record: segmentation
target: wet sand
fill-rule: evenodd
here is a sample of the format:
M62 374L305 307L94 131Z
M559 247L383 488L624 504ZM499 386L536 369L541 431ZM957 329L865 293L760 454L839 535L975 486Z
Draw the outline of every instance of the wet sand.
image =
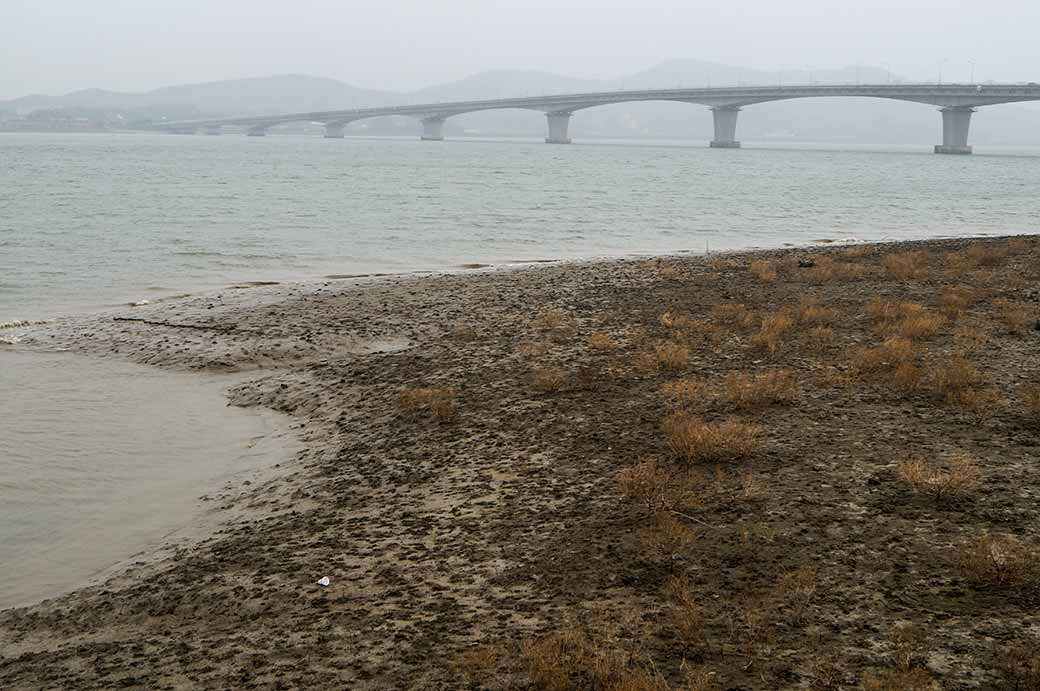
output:
M996 651L1033 640L1038 582L982 585L957 569L956 547L984 533L1013 535L1029 550L1040 544L1036 490L1040 483L1037 426L1023 402L1024 388L1039 383L1040 242L1030 239L962 240L573 264L467 274L385 278L354 283L270 286L135 308L116 321L110 314L32 328L22 343L184 370L252 373L230 393L233 404L282 410L299 420L304 446L294 471L259 487L246 487L227 504L251 510L209 538L112 581L38 606L0 612L0 688L350 688L363 689L550 688L533 657L534 643L578 631L629 673L658 683L627 688L696 688L683 677L696 666L716 688L845 688L904 671L948 688L1006 688L1007 671ZM762 427L762 446L744 460L695 468L697 496L678 507L686 539L662 557L651 517L618 489L617 473L647 457L672 464L661 425L670 410L661 385L686 377L707 382L697 413L712 421L734 415L713 393L728 373L781 368L796 373L797 397L735 414ZM937 398L926 383L901 391L850 366L854 353L883 340L868 314L870 300L911 301L937 313L944 286L969 286L976 301L914 344L925 374L946 358L963 353L980 370L988 405L968 407ZM972 496L937 504L902 485L895 470L910 454L942 459L958 450L978 458L983 480ZM759 328L771 314L802 304L807 296L833 311L828 334L795 326L772 351L760 349ZM676 632L673 577L683 578L703 615L696 644ZM402 393L415 388L451 390L452 410L402 405ZM661 343L680 343L688 357L668 369L646 364ZM885 257L917 250L925 271L894 277ZM1012 333L998 314L998 299L1022 308L1028 325ZM597 688L592 672L562 664L567 688ZM718 304L744 305L749 317L729 323ZM909 655L901 655L906 623L921 633ZM791 575L812 571L812 588L790 589ZM973 246L994 249L993 261L965 259ZM591 334L604 334L604 347L592 347Z

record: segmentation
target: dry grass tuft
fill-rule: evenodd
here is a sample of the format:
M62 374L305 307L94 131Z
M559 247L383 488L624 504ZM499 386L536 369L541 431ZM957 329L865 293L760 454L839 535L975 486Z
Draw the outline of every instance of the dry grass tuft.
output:
M956 329L953 334L954 341L956 348L965 353L973 353L981 350L987 346L989 342L989 335L985 332L975 327L964 325Z
M571 320L571 316L563 310L557 309L551 309L542 313L532 321L532 326L536 329L545 332L559 330L570 324Z
M1020 642L1007 646L995 648L993 655L993 666L1007 684L1008 689L1027 691L1035 691L1040 688L1040 640L1035 639L1030 641Z
M672 408L679 410L687 410L693 407L705 398L705 383L699 380L686 378L667 382L661 386L661 392Z
M566 373L561 369L553 367L541 367L533 370L531 378L532 387L538 392L543 394L554 393L561 391L566 383L567 379Z
M939 395L945 397L949 402L954 403L967 391L978 389L982 382L982 377L978 370L967 360L960 356L952 356L948 360L934 365L930 373L933 390Z
M809 342L807 346L814 350L822 350L831 347L835 341L835 333L833 329L828 327L816 327L809 330L808 335Z
M655 514L661 511L668 511L689 505L694 500L692 478L689 472L683 469L665 466L652 459L648 459L623 469L618 473L617 480L620 491L624 497L645 506L648 514Z
M720 396L723 402L739 410L744 410L767 405L792 403L797 398L798 390L794 373L790 370L778 369L757 374L731 373L723 381Z
M764 282L773 282L777 280L778 274L773 262L765 260L756 260L751 262L749 268L750 272L756 276L760 280Z
M963 575L975 584L1006 587L1016 587L1035 583L1040 575L1040 555L1012 536L1003 536L983 535L954 550L954 561Z
M713 305L711 312L711 317L716 323L721 325L744 329L749 328L754 324L754 315L748 310L744 304L724 303Z
M630 664L629 656L621 652L591 641L584 633L575 629L568 629L556 634L525 642L521 649L521 658L533 688L546 691L669 691L669 686L654 669L645 670Z
M784 601L790 609L790 613L794 622L799 623L803 621L806 613L814 598L818 585L816 570L806 565L795 570L784 573L777 585L776 592Z
M865 266L852 263L835 261L834 257L827 255L821 255L813 258L813 266L806 271L804 275L809 282L815 284L821 284L833 282L859 280L868 275L869 269Z
M875 298L866 306L867 313L874 322L879 333L911 339L918 338L929 338L935 336L946 320L942 315L931 313L923 306L917 303L905 302L888 302Z
M651 555L662 561L670 561L696 538L695 532L672 512L667 510L662 510L654 514L651 524L640 531L640 538L642 543Z
M679 343L666 341L659 343L655 346L654 355L659 369L666 371L677 371L686 367L689 359L689 347Z
M952 276L962 276L970 272L981 269L991 269L1004 263L1008 255L1008 247L988 246L975 244L965 250L947 253L944 258L945 267L948 274Z
M803 300L799 306L796 317L799 324L819 327L831 325L837 320L837 313L834 309L820 305L812 300Z
M1026 416L1036 423L1040 423L1040 385L1029 385L1022 388L1020 392L1020 396Z
M971 308L977 300L977 293L969 287L965 286L948 286L943 288L940 298L940 309L943 315L949 319L953 320L958 318Z
M999 266L1004 263L1008 255L1008 250L1007 246L974 244L965 251L965 255L974 266L979 267L994 267Z
M428 412L435 419L441 422L447 422L455 417L455 393L452 389L440 388L410 388L401 392L398 398L398 407L404 412L410 415L416 415L423 411Z
M455 667L460 674L470 681L478 680L491 671L497 666L503 655L504 651L496 646L481 645L468 648L456 658Z
M685 650L698 650L707 645L707 639L705 633L705 617L702 607L698 604L690 591L688 580L683 576L673 575L666 584L665 589L670 602L670 607L668 611L669 618Z
M759 331L752 337L751 342L754 348L773 354L779 350L783 343L784 337L794 324L793 318L783 313L775 313L764 317Z
M929 274L929 259L927 253L919 251L914 251L888 255L883 260L883 265L888 275L896 280L905 281L922 280L927 278Z
M674 263L659 262L656 268L656 273L658 278L664 280L679 280L683 275L683 271L678 264Z
M588 341L588 346L590 349L602 352L607 352L617 348L615 343L608 334L600 332L590 334Z
M734 419L711 423L679 411L667 417L664 423L664 431L667 445L671 452L679 459L687 463L706 462L722 462L739 460L753 455L761 446L761 431L759 427Z
M980 485L979 471L973 459L966 454L958 453L950 458L947 469L922 459L910 459L899 464L897 471L899 478L910 486L914 493L930 495L936 502L952 497L968 495Z
M885 340L880 346L860 348L853 352L851 365L854 371L860 375L891 374L908 365L912 365L914 357L914 347L911 341L904 338L895 337Z
M999 299L993 302L996 311L997 317L1004 326L1009 334L1020 335L1026 331L1029 321L1029 315L1028 311L1024 305L1004 299Z

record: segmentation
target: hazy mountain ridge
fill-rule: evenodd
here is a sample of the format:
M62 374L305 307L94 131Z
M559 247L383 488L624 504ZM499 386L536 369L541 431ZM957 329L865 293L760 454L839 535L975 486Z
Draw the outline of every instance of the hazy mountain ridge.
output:
M140 95L86 88L60 97L32 95L0 103L0 112L44 121L49 115L109 127L128 126L161 120L333 110L367 106L483 99L571 92L763 84L886 82L900 79L883 69L865 66L828 70L762 71L695 60L672 60L621 78L609 80L580 79L540 71L494 70L408 93L359 88L334 79L293 74L163 87ZM792 140L930 144L939 134L939 116L920 104L874 99L818 99L773 102L749 106L742 113L737 136L747 140L779 138ZM620 104L578 111L571 122L574 137L690 138L707 139L712 135L709 109L691 104L653 102ZM972 124L973 143L1040 144L1040 109L1030 104L982 108ZM485 111L449 119L448 134L544 136L544 116L536 111ZM413 123L372 121L351 126L366 131L410 131Z

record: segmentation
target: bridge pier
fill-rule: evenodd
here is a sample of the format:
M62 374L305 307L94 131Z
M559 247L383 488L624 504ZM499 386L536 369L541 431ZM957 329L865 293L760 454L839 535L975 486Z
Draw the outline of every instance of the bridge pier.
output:
M710 148L740 148L740 142L735 138L738 115L741 108L737 106L717 106L712 108L714 124L714 137L710 144Z
M345 130L346 123L334 122L336 123L326 123L325 125L324 138L341 139L345 138L344 130Z
M435 116L422 119L423 131L421 138L424 141L444 141L444 125L447 117Z
M555 144L569 144L573 142L569 136L569 123L572 113L566 111L546 112L548 128L548 135L545 140L546 143Z
M253 137L262 137L266 136L267 132L268 125L259 125L251 128L247 131L247 135Z
M976 112L974 108L969 106L941 107L943 127L943 144L934 146L934 152L938 154L972 154L972 147L967 143L972 113Z

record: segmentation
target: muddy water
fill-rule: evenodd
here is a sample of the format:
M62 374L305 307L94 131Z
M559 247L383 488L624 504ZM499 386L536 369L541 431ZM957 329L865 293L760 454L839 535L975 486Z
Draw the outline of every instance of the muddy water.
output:
M230 380L63 354L0 351L0 608L34 602L72 589L125 560L157 547L172 536L183 537L217 508L202 495L218 495L223 487L240 486L263 469L289 460L295 447L287 419L269 411L230 408L223 393Z

